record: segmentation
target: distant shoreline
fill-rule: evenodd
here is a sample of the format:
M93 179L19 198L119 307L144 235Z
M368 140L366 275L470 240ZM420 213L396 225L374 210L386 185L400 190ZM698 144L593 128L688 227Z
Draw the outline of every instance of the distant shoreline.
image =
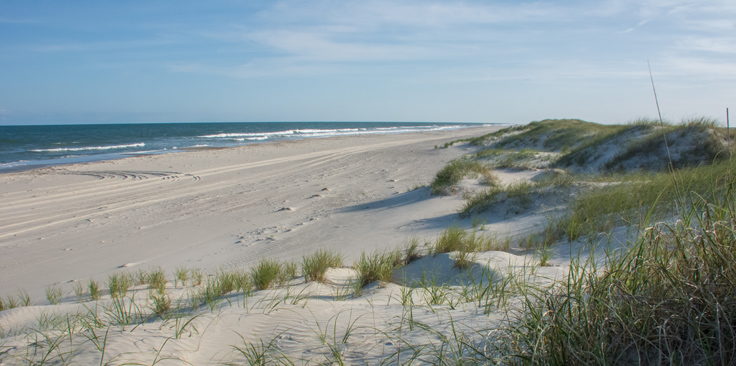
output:
M311 124L302 121L298 125L293 123L272 123L268 125L253 123L212 123L101 125L0 126L0 140L9 142L0 149L0 174L64 165L124 159L137 156L166 154L175 152L245 146L267 142L286 141L343 136L378 135L496 126L500 124L438 123L383 123L318 122Z

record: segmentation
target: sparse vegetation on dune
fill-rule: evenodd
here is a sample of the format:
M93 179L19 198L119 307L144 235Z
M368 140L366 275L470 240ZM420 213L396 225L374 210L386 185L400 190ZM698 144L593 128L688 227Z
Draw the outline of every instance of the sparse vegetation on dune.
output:
M326 270L332 267L338 267L342 266L343 262L342 256L336 253L321 249L311 255L303 257L302 264L302 271L306 281L313 281L324 282Z
M471 229L455 226L445 229L432 241L412 239L398 249L362 255L351 267L328 272L328 268L343 267L342 255L324 249L303 257L300 264L265 258L250 268L222 270L208 276L198 269L177 268L170 286L162 269L130 273L120 270L103 281L109 293L94 281L73 284L80 312L64 313L60 307L17 329L0 329L0 363L15 356L23 364L74 364L83 353L99 352L93 363L124 362L109 353L143 332L166 340L154 347L149 361L126 364L157 364L160 360L188 363L164 352L166 346L176 351L202 340L195 337L225 326L228 321L253 316L264 323L294 313L314 315L315 348L296 356L287 350L309 331L291 333L275 326L273 335L243 334L232 348L235 359L225 364L296 364L300 362L352 363L359 359L367 340L382 346L365 351L381 354L370 360L378 364L518 364L541 365L594 364L730 364L736 357L736 208L736 162L728 159L730 147L712 121L700 120L670 127L644 120L625 126L602 126L578 120L545 120L464 141L484 148L470 157L453 161L437 175L432 191L447 192L464 178L476 175L495 183L488 162L500 157L519 165L550 151L558 155L557 168L598 162L606 175L576 175L554 168L527 181L503 186L497 184L468 197L460 216L473 216ZM565 196L569 206L561 216L549 216L545 230L518 238L497 238L485 228L487 218L476 214L500 204L528 209L534 215L538 198ZM658 140L672 142L673 164L663 170L660 163L643 165L649 171L626 172L632 160L659 150ZM637 240L614 249L598 247L600 236L621 226L639 233ZM627 169L607 168L593 152L630 136L638 137L607 160ZM0 297L0 311L32 304L28 294ZM60 285L46 290L46 300L51 304L71 302ZM697 133L714 138L680 150L674 144ZM308 308L334 299L337 311ZM569 265L565 265L564 250L554 245L569 244ZM383 284L363 293L364 287L378 280ZM287 323L289 327L311 322L311 318ZM399 273L420 273L398 282ZM698 162L693 156L711 156ZM142 340L139 350L151 346ZM305 281L291 281L300 274Z
M538 150L559 152L573 149L591 139L617 132L624 127L615 125L605 125L574 119L558 119L534 122L524 125L524 129L511 130L507 132L506 136L500 137L497 141L492 143L493 147L509 149L535 148Z
M535 196L541 196L547 194L561 195L561 189L572 186L575 181L574 177L563 172L549 171L551 172L536 182L521 182L508 185L491 187L478 193L469 196L464 205L459 211L460 217L468 217L487 210L495 205L503 202L508 205L511 211L518 213L527 209L533 204Z
M485 183L491 185L495 184L496 179L490 171L489 167L482 163L477 161L466 159L459 159L451 162L437 173L435 178L431 185L432 192L435 194L446 194L457 184L463 179L467 177L481 177Z
M736 210L734 192L730 189L711 202L694 195L691 206L680 208L681 219L671 224L658 224L646 229L635 243L619 255L611 255L601 269L594 260L572 262L564 285L553 289L528 293L515 321L511 323L504 334L505 346L502 350L512 362L545 365L591 364L730 364L736 356L736 304L732 291L736 283Z
M583 236L609 231L615 227L623 225L637 227L648 219L662 219L673 215L673 209L680 209L693 206L692 198L698 196L713 200L725 194L736 181L736 164L732 159L717 164L691 168L681 169L671 173L641 174L619 177L625 180L617 184L609 184L580 194L571 205L570 214L550 224L550 230L558 232L557 236L573 240Z
M362 253L360 258L353 266L356 272L356 289L360 289L373 282L378 281L382 281L387 282L391 280L392 274L394 269L404 264L405 260L400 251L391 251L384 253L375 253L368 255Z

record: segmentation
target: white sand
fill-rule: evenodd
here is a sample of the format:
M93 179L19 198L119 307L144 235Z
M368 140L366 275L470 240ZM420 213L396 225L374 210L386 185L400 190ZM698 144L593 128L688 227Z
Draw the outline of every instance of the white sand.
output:
M200 268L211 273L220 268L247 268L266 256L279 260L297 260L321 247L337 251L351 264L361 253L398 248L410 238L431 239L454 222L468 228L471 219L461 221L456 213L464 201L458 196L431 197L427 188L412 189L429 183L441 166L467 152L459 147L435 150L434 146L460 137L475 136L495 130L489 127L429 133L332 138L263 144L231 149L205 150L50 168L0 175L0 295L13 295L18 288L28 291L36 304L44 304L43 290L52 284L62 287L66 299L62 305L20 307L0 313L0 364L24 364L29 348L41 354L50 347L30 347L34 336L63 337L63 330L28 331L55 314L66 315L104 309L111 301L108 295L98 302L74 303L70 281L104 280L113 271L162 268L171 276L176 267ZM345 297L354 271L344 268L329 270L327 284L296 281L289 287L257 292L248 298L233 294L211 311L205 307L181 320L152 320L138 326L111 327L103 361L118 365L127 362L153 363L160 348L161 365L246 363L234 346L272 342L296 364L334 362L334 346L347 364L375 364L391 356L394 364L406 361L414 352L408 345L423 345L421 360L429 364L442 335L451 336L455 325L461 333L483 340L504 316L501 311L485 314L473 303L428 306L429 295L415 283L423 277L432 277L438 286L459 286L484 279L482 268L490 268L495 279L525 268L535 256L490 251L479 255L471 271L458 272L448 254L422 259L395 273L398 284L371 285L360 297ZM523 235L542 227L551 210L542 206L534 212L513 216L488 214L484 230L498 236ZM55 348L51 357L73 359L72 364L99 364L102 355L86 331ZM535 172L505 170L497 173L505 184L534 178ZM563 266L537 268L536 276L547 279L561 275ZM131 293L147 313L148 290L141 288ZM175 288L170 282L168 290L174 299L187 297L190 290ZM192 316L198 316L178 340L175 329ZM418 307L412 309L400 303L410 296Z
M161 267L170 272L181 265L213 271L223 266L249 266L264 256L282 260L296 259L319 248L335 249L351 260L365 250L392 248L402 244L409 236L431 237L457 219L455 212L460 204L458 197L430 197L426 189L410 191L414 187L427 184L445 163L463 153L459 148L434 149L435 145L463 136L476 136L496 128L475 128L434 133L348 137L272 143L228 149L204 150L49 168L0 175L0 281L0 294L4 295L21 288L29 292L34 299L43 300L43 289L50 285L92 278L103 279L121 266Z

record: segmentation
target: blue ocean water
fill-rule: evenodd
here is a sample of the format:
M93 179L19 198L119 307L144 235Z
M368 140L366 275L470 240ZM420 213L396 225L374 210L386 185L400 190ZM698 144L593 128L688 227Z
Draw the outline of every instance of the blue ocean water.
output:
M265 123L170 123L148 124L95 124L73 125L17 126L0 126L0 172L25 169L43 166L122 158L137 154L150 154L174 152L189 148L228 147L269 141L350 135L373 134L387 134L464 128L479 125L464 123L420 123L360 122L269 122Z

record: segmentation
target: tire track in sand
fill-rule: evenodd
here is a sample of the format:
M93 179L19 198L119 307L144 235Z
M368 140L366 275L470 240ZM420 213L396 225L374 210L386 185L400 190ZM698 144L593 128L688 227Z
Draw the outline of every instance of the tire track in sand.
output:
M0 219L11 217L14 222L0 226L0 239L84 218L96 217L122 211L205 193L239 183L244 183L244 181L229 180L205 184L202 179L213 176L256 168L288 163L292 163L295 166L276 169L272 173L256 175L248 178L260 180L286 174L294 174L300 171L313 169L318 166L359 153L427 140L425 138L380 143L319 151L295 156L289 156L240 164L236 164L193 172L187 175L200 177L195 186L176 187L167 186L167 194L157 198L150 198L155 194L160 195L162 184L177 183L176 181L167 181L159 179L148 179L113 183L115 184L93 187L80 191L70 190L66 192L60 192L50 197L34 197L7 203L0 209ZM69 210L63 203L69 201L91 200L99 196L109 199L105 201L94 200L93 204ZM21 214L17 211L22 207L45 212L40 218L36 212ZM35 205L51 206L43 210ZM18 218L28 218L32 218L18 223ZM297 164L306 160L310 161L306 164ZM58 207L55 212L51 207Z

